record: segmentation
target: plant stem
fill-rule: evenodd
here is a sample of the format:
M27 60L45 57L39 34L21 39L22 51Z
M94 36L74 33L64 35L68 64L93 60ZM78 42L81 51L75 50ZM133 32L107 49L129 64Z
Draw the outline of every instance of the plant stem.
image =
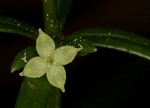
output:
M56 44L56 45L60 43L61 33L59 26L58 18L57 13L57 6L56 2L57 4L56 0L43 0L43 5L44 21L44 29L45 33L49 34L54 40ZM55 88L53 92L54 93L52 93L49 95L48 104L49 107L47 108L60 108L61 106L60 104L61 92L60 90L52 86L51 87Z
M54 39L56 46L60 43L61 37L61 32L59 27L57 8L57 1L55 0L43 0L43 5L44 21L44 31ZM54 92L50 94L49 97L48 101L46 102L48 102L48 106L46 107L51 108L60 108L61 106L60 102L61 94L60 96L61 92L59 89L52 86L50 87L56 88L52 91Z
M61 35L61 34L59 26L58 18L57 13L56 0L43 0L43 5L44 19L44 32L51 36L54 40L57 44L60 39Z
M60 108L60 98L61 94L59 89L56 88L51 85L50 85L45 76L43 76L43 77L35 79L33 78L29 78L25 77L22 84L18 97L15 108Z

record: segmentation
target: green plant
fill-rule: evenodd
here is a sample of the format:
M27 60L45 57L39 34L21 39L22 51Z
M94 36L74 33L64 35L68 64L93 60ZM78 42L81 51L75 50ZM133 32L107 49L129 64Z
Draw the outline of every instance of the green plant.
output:
M94 29L88 29L80 31L74 33L69 35L68 37L63 37L61 32L66 19L66 17L72 1L70 0L43 0L44 16L44 32L51 36L54 40L56 42L56 46L58 47L64 45L71 45L73 46L82 48L82 50L77 54L80 56L84 56L90 53L92 53L96 51L95 45L97 47L104 47L108 48L115 49L140 56L147 59L150 59L150 54L149 49L150 41L134 34L114 29L102 29L98 28ZM16 108L26 108L31 106L32 104L32 108L42 108L47 107L56 108L60 107L60 99L61 91L58 89L52 86L48 83L44 75L43 77L36 79L29 78L25 77L17 99ZM36 39L38 35L38 30L24 23L10 18L2 17L0 19L0 30L1 32L18 34L21 36L26 36L32 39L36 40ZM32 46L20 52L16 57L12 65L12 67L11 71L14 72L14 71L24 67L26 63L24 60L28 60L36 56L37 56L36 50L34 46ZM25 59L23 58L26 57Z

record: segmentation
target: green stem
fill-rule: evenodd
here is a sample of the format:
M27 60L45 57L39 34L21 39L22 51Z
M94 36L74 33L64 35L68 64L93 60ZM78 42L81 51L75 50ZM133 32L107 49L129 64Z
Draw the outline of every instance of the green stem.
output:
M35 79L31 78L29 78L25 77L22 84L19 94L16 104L15 108L60 108L60 97L61 95L60 90L50 85L45 76L43 76L43 77Z
M60 28L59 30L59 25L57 13L56 0L43 0L43 4L44 18L44 32L48 34L53 38L55 42L59 40L61 35Z
M43 5L44 21L44 29L45 33L49 34L54 40L56 44L56 45L60 43L61 32L59 28L59 25L57 13L57 7L56 0L43 0ZM60 102L61 95L60 97L61 91L56 88L52 86L51 87L55 88L53 92L53 94L52 92L49 96L48 102L47 100L48 105L47 108L59 108L61 107Z

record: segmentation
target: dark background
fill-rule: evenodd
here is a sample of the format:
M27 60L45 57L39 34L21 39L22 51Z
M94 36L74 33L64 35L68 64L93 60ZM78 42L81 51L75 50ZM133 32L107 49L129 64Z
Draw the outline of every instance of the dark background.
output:
M107 49L103 48L99 48L98 53L88 55L85 57L77 57L74 62L66 66L67 74L66 92L62 95L62 108L123 108L150 107L149 103L150 92L149 94L150 89L149 84L150 80L149 78L150 74L149 73L150 61L144 59L136 56L114 50ZM150 39L149 27L150 28L150 0L74 0L74 3L69 14L68 18L63 31L65 36L75 31L83 29L83 28L98 27L116 28L135 33L143 36ZM13 108L20 85L22 80L18 73L10 74L10 67L14 57L16 53L30 45L34 44L34 41L27 38L9 34L0 33L0 60L0 108ZM31 25L36 27L37 29L43 27L42 9L41 0L4 0L0 2L0 15L3 15L15 18L23 21Z

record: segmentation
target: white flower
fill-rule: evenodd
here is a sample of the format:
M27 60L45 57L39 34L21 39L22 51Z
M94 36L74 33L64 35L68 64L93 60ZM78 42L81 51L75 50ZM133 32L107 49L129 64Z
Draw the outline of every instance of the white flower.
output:
M77 52L81 50L81 48L76 48L72 46L67 46L69 45L58 47L60 48L55 49L55 44L52 38L46 34L40 29L39 30L39 35L36 41L36 49L39 55L38 57L35 57L29 60L24 68L23 72L20 73L20 76L24 76L32 78L38 78L46 74L48 80L50 84L56 87L61 89L63 93L64 91L65 93L65 87L64 87L66 80L66 72L63 66L73 61L73 60L77 54Z

